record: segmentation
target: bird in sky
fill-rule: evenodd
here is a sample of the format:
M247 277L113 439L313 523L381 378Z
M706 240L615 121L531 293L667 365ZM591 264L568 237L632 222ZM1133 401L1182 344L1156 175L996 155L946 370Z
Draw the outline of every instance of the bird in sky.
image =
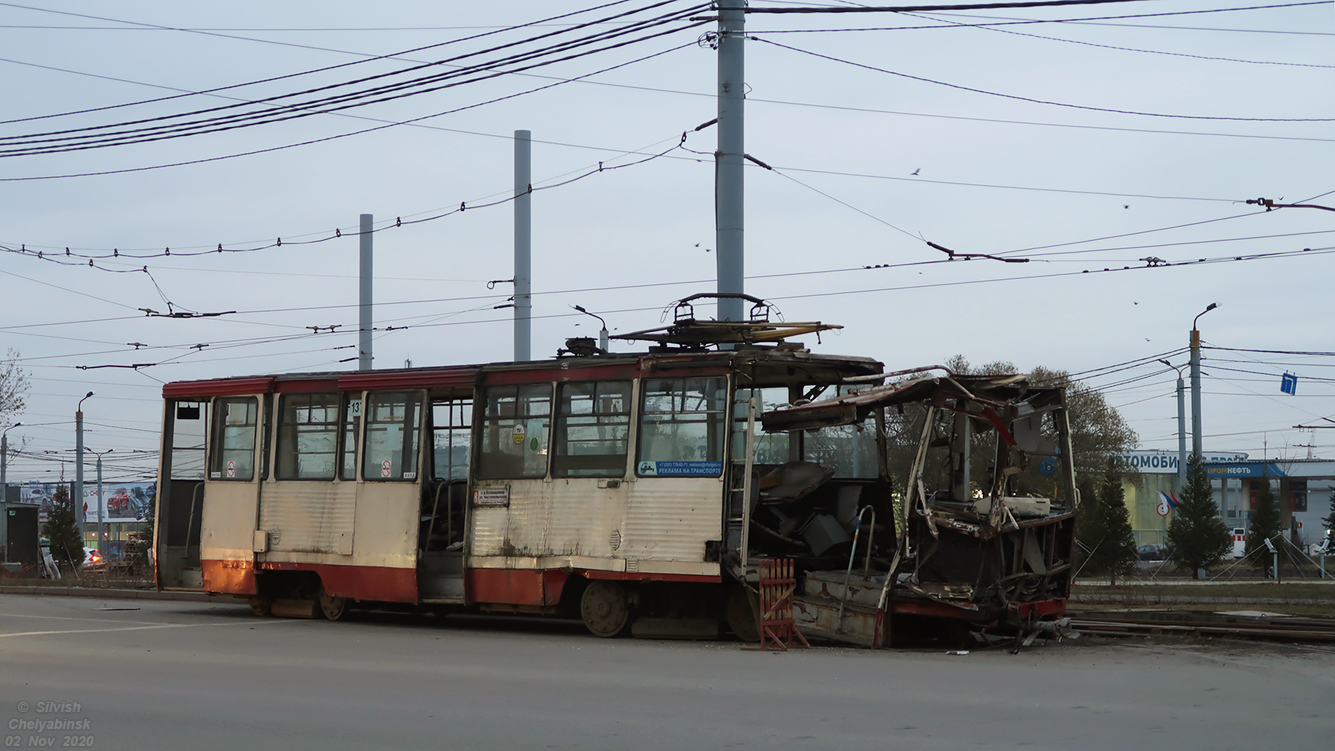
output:
M916 168L911 174L911 176L918 176L921 168Z

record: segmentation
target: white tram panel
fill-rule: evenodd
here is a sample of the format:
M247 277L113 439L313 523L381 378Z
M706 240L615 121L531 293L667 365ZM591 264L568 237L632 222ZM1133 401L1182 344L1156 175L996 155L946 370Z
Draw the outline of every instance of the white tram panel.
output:
M718 478L651 478L628 481L585 478L487 481L477 482L471 519L471 568L569 568L647 574L685 574L718 576L719 564L704 561L706 542L720 538L722 484Z
M357 502L357 486L356 482L296 481L271 480L264 486L260 503L259 527L268 533L268 553L264 560L302 562L315 559L293 554L327 554L339 556L339 560L321 560L317 562L349 562L344 556L351 556L354 550L354 524Z

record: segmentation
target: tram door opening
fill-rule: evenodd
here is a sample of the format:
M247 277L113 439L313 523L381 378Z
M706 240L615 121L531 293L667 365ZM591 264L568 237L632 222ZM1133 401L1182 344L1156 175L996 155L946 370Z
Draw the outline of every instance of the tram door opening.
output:
M202 589L202 577L200 569L200 544L206 449L210 408L209 401L185 400L169 400L166 404L160 475L155 514L155 548L158 586L162 589Z
M425 602L459 603L464 601L463 567L473 416L471 391L456 393L444 390L432 394L430 416L431 441L428 446L431 477L423 486L418 543L418 576L419 596Z

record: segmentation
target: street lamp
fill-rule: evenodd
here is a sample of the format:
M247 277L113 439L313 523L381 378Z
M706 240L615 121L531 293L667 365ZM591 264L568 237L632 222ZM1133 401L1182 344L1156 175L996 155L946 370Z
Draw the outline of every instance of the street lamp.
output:
M94 391L89 391L78 403L76 410L76 466L75 493L76 499L74 506L81 545L84 538L85 519L84 508L83 457L84 450L83 439L83 420L82 405L84 401L94 395Z
M1200 336L1197 326L1198 319L1205 314L1219 307L1219 303L1210 303L1207 308L1194 318L1190 338L1190 360L1192 391L1192 418L1193 440L1193 455L1199 463L1201 459L1202 447L1201 412L1200 361Z
M1178 466L1177 491L1181 493L1186 481L1186 433L1185 410L1185 391L1182 370L1185 366L1175 366L1165 359L1157 360L1177 372L1177 382L1176 387L1178 418Z
M599 320L602 325L600 333L599 346L605 355L609 348L609 333L604 319L596 314L590 312L582 306L578 305L574 305L571 307L577 311L593 317Z
M3 551L3 561L8 563L7 514L7 480L6 476L8 448L7 443L7 434L10 429L21 426L22 422L17 422L0 431L0 551Z

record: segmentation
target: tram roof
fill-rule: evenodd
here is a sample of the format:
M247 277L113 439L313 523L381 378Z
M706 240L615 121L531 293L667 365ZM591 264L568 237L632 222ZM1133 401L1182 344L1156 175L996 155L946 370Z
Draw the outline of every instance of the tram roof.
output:
M883 372L883 364L874 358L820 354L790 345L747 346L732 350L602 354L559 357L547 360L356 371L333 371L242 376L165 383L163 398L182 398L256 394L462 387L481 383L511 383L700 374L743 372L762 382L837 381L844 377L873 376Z

